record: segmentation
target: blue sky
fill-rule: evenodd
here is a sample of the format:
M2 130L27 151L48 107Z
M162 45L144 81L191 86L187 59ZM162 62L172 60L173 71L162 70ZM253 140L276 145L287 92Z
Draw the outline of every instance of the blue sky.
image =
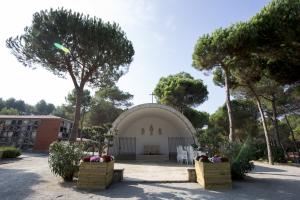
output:
M213 85L211 76L191 68L193 49L198 37L206 33L210 33L220 27L226 27L236 22L247 20L267 4L270 0L188 0L184 1L174 0L121 0L99 1L89 0L85 1L57 0L47 0L39 1L33 0L21 1L12 0L0 2L0 24L1 28L0 37L0 97L6 99L10 97L21 99L30 104L34 104L42 99L57 105L65 102L64 98L73 87L71 80L58 78L42 68L34 70L26 68L20 64L5 46L5 41L8 37L22 34L24 27L30 24L33 13L42 9L63 7L101 18L106 21L116 21L127 34L128 39L132 41L136 52L128 73L119 80L118 85L122 90L127 91L134 95L133 104L138 104L151 102L150 94L161 77L184 71L189 73L197 79L202 79L208 87L209 99L197 108L200 110L212 113L225 102L225 93L223 88Z

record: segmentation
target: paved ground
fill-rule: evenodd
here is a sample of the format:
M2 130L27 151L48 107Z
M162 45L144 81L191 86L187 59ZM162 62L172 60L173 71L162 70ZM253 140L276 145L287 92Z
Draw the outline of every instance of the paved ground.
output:
M52 175L48 167L47 160L47 156L37 155L30 155L17 161L5 163L0 163L0 200L43 199L76 199L138 199L142 200L147 199L173 199L177 200L196 199L237 199L242 200L255 199L259 200L268 199L276 200L277 199L283 200L290 199L300 199L300 168L285 166L270 166L266 164L258 164L255 171L244 181L240 182L234 182L233 190L210 191L202 189L197 183L140 183L127 181L112 185L108 190L96 192L90 191L78 190L74 183L63 183L60 178Z
M125 169L124 172L124 179L127 181L139 181L137 182L146 181L173 181L175 182L186 181L188 180L188 176L187 169L189 168L193 168L193 166L189 166L184 164L183 165L179 165L176 163L172 162L160 163L134 162L124 162L120 163L116 163L115 168L120 169Z

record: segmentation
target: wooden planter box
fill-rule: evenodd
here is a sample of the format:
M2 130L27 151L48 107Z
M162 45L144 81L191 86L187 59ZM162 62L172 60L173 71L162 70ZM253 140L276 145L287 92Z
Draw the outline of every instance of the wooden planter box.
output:
M230 164L229 162L215 163L207 163L196 161L195 162L195 167L197 178L197 182L201 185L206 189L215 189L232 188L231 172L230 168Z
M107 163L93 162L84 162L80 163L80 165L78 175L78 182L77 184L78 188L87 189L105 189L111 184L113 177L114 165L114 161L112 161Z
M188 181L191 182L197 182L197 178L196 174L195 169L187 169L188 173Z

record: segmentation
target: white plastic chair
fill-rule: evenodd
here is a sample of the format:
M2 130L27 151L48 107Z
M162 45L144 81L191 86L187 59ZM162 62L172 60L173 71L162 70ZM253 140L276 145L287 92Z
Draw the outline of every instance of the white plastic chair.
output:
M177 146L176 148L177 154L177 158L176 156L177 162L180 162L180 146Z
M181 155L181 162L183 163L185 160L187 165L189 164L188 154L188 151L186 150L182 150Z
M185 149L181 146L178 146L177 149L177 161L181 163L183 163L185 160L188 165L189 162L188 158L188 154L187 150L183 150Z
M197 152L195 152L192 146L188 146L187 148L188 158L188 162L192 164L194 164L194 160L196 156L197 158Z
M182 160L182 155L183 147L181 146L177 146L177 162L180 162L181 164Z

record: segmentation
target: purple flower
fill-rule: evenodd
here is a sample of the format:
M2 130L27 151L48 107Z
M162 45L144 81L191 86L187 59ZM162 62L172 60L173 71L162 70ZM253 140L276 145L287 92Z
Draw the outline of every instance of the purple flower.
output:
M100 157L98 156L93 156L90 158L90 162L100 162Z

